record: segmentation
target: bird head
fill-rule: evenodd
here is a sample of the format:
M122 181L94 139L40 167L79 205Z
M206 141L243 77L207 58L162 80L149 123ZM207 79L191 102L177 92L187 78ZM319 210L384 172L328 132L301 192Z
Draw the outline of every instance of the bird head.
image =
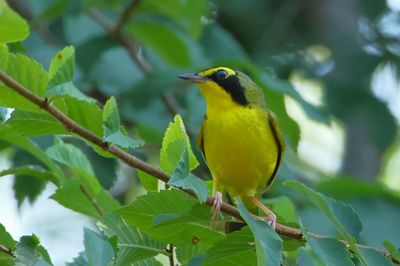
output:
M246 107L259 102L264 102L262 91L248 76L241 72L227 67L215 67L195 73L189 73L180 75L179 78L190 81L199 86L200 90L206 101L208 107L213 106L219 107L220 109L229 105L237 105Z

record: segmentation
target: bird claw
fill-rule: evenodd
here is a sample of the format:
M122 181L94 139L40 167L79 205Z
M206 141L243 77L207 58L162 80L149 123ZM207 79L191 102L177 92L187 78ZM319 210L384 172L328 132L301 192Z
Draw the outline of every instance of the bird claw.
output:
M258 220L266 222L267 224L271 226L274 231L276 227L276 215L274 213L270 212L267 216L261 216L263 217L258 216L254 216L255 219Z
M221 192L217 191L215 194L215 195L212 208L212 220L216 220L220 212L221 207L223 202L222 196L223 196Z
M271 213L266 216L265 219L268 225L269 224L272 228L274 231L276 227L276 216L275 214L271 212Z

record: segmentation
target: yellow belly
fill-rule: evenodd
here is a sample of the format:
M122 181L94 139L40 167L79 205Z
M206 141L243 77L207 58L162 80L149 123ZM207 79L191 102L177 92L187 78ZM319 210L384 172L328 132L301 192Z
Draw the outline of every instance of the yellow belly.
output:
M218 188L224 188L234 197L259 196L267 184L273 172L277 162L278 152L277 144L268 122L268 113L262 109L254 109L243 107L233 110L208 113L203 125L203 144L205 156L208 166L214 179L214 184Z

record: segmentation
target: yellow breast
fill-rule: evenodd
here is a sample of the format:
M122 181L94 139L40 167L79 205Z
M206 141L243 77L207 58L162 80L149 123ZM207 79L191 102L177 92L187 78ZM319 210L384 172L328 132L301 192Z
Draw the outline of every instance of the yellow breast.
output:
M203 124L203 144L206 161L215 181L215 185L224 187L232 196L258 196L265 187L274 170L277 163L278 149L273 133L268 122L268 112L262 108L253 108L236 105L223 107L219 106L215 111L212 107L208 106L207 117Z

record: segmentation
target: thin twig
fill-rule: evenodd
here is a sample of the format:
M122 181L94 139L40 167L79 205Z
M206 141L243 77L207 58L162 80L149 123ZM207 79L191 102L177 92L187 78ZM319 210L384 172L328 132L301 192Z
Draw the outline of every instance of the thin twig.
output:
M119 148L113 145L110 145L101 138L74 121L57 108L49 104L47 99L36 95L4 72L0 71L0 80L2 80L4 84L18 93L42 109L46 111L59 121L67 130L94 144L104 150L114 155L122 161L132 167L143 171L157 178L166 183L169 181L170 177L168 174L156 168ZM305 241L301 232L299 229L276 223L275 231L281 235L290 238ZM223 203L221 209L224 213L228 214L238 219L243 220L235 207L229 204ZM363 245L357 245L362 248L369 248L374 249L382 253L396 263L400 264L400 261L383 251L375 248ZM206 201L206 205L213 206L214 198L209 196ZM313 233L309 233L310 236L317 238L325 238L327 237ZM196 197L192 190L182 190L192 196Z
M129 3L129 4L124 10L121 15L115 27L115 30L118 31L122 31L122 29L126 23L129 19L132 13L140 3L140 0L134 0Z
M153 70L150 64L142 58L140 56L140 47L138 43L131 38L127 38L123 33L119 27L115 27L111 22L96 9L92 8L87 12L92 18L94 20L101 26L106 30L110 37L111 37L116 41L120 43L127 51L131 58L143 73L149 73Z
M169 258L170 266L174 266L174 248L173 244L168 244L167 248L166 249L167 252L169 252L169 256L168 256Z
M131 37L127 37L122 31L122 25L124 25L129 18L133 11L138 5L140 1L132 1L131 3L123 13L115 26L104 16L96 9L93 8L88 11L88 14L101 26L106 30L110 37L111 37L118 42L126 49L132 60L139 68L144 74L148 74L152 72L153 68L151 64L141 57L140 49L140 45ZM161 99L166 108L169 113L173 116L182 112L178 112L181 109L176 101L173 96L165 92L161 93ZM195 135L190 129L187 129L189 137L193 139Z
M15 255L14 255L12 250L10 248L4 247L4 246L0 244L0 252L6 253L7 254L13 257L15 257Z

